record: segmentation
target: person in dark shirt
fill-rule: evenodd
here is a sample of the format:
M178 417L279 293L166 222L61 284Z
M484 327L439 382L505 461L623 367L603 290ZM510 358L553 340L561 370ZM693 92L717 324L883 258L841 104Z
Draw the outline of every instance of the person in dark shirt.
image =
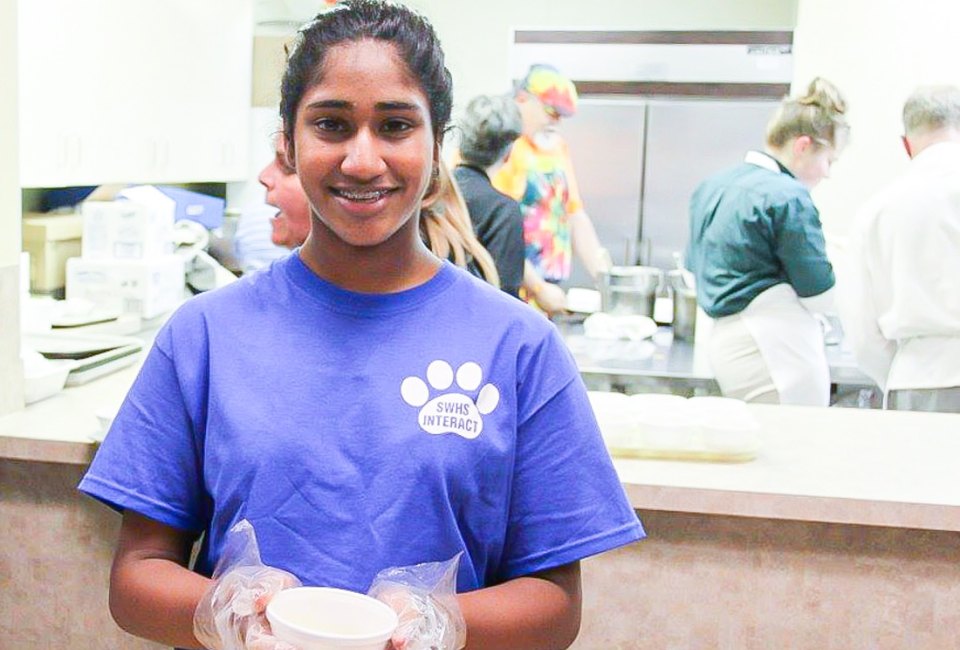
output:
M460 162L454 171L454 176L466 202L477 238L493 258L499 275L501 289L518 298L524 270L524 245L520 205L515 200L501 193L491 185L490 178L504 162L514 141L519 137L522 129L521 117L515 102L510 97L481 95L473 99L468 105L461 122Z

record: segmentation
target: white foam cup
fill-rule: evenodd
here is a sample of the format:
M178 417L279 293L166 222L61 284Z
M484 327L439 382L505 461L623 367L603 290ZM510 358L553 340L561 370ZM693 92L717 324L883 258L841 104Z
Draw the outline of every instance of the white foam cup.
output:
M384 650L398 625L397 615L387 604L364 594L341 589L325 587L298 587L280 591L268 604L266 614L274 635L278 638L303 650L334 650L347 648L351 650Z

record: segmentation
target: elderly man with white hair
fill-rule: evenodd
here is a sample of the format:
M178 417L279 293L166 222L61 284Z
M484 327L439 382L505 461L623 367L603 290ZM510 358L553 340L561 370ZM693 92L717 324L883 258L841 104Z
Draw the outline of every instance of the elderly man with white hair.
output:
M845 298L841 301L845 331L852 342L859 365L884 389L888 409L960 412L960 88L947 85L917 88L908 98L903 109L904 136L902 141L911 160L905 173L865 205L858 216L852 236Z

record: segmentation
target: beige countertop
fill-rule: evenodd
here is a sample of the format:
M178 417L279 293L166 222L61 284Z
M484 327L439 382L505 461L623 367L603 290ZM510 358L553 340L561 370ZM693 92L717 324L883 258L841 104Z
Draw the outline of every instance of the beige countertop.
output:
M715 463L614 458L615 465L634 508L643 509L955 531L960 531L960 482L956 465L960 454L960 414L914 413L859 409L748 405L760 424L760 451L754 460L743 463Z
M960 452L960 415L896 412L860 409L748 405L761 425L759 453L755 459L744 463L718 463L614 458L614 463L631 503L637 509L960 531L960 482L956 467ZM139 362L84 385L65 389L62 393L27 407L24 411L0 417L0 459L8 459L85 465L93 456L100 427L96 411L118 404L139 371Z
M27 406L24 410L0 417L0 458L70 464L89 464L96 449L96 440L102 435L101 426L96 414L103 409L117 408L142 365L144 350L138 362L80 386L68 387L56 395Z

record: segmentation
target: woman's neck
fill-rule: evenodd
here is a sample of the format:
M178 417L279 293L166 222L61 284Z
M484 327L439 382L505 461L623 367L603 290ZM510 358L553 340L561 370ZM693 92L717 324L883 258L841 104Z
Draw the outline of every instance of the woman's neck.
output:
M314 219L310 234L300 250L300 256L305 265L321 278L344 289L361 293L394 293L418 286L430 280L440 268L442 261L432 254L420 239L417 219L411 219L409 223L387 240L375 246L353 246L338 237L318 220Z

